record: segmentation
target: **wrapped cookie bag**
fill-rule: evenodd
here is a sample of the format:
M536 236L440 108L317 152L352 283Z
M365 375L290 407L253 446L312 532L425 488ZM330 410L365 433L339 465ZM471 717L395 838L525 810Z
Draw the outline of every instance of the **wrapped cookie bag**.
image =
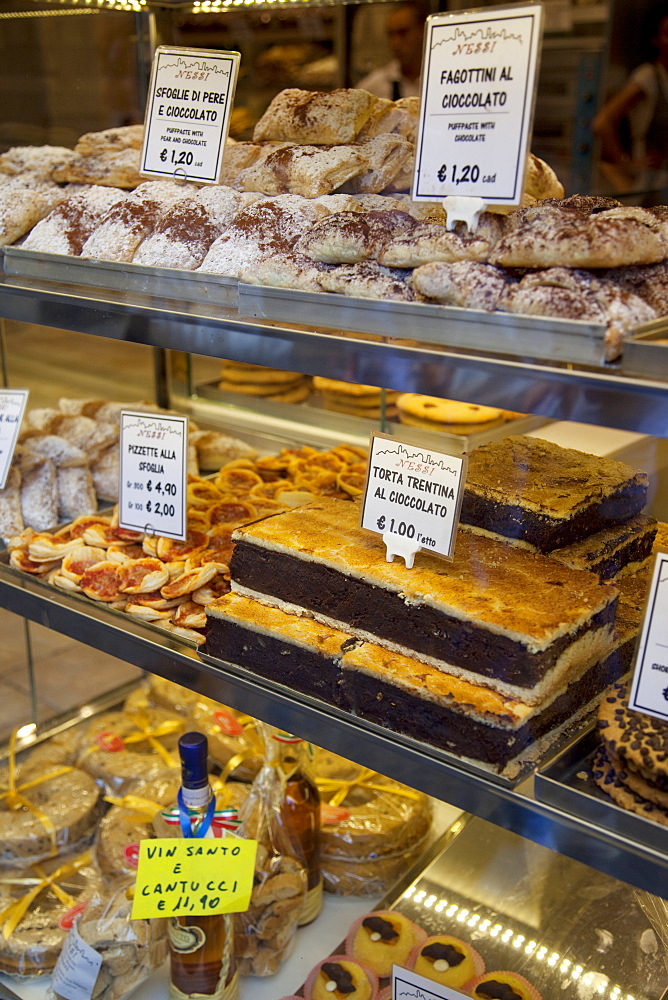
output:
M284 788L277 768L265 765L256 777L246 801L240 812L242 835L258 841L255 875L250 907L247 911L236 915L235 949L240 973L244 975L269 976L277 972L291 952L299 920L305 904L307 882L304 864L297 859L281 815Z
M223 781L230 777L241 781L252 781L264 762L264 748L254 719L203 696L199 696L195 702L190 706L188 714L194 728L205 733L208 739L210 759L221 768Z
M165 919L130 919L134 880L122 877L94 894L74 923L70 933L78 938L76 952L79 956L82 950L90 949L99 956L100 964L91 993L92 1000L121 1000L128 995L155 970L166 961L168 948ZM72 994L66 989L60 992L69 977L77 977L77 954L67 954L67 943L62 957L54 971L52 987L48 990L46 1000L63 1000ZM86 966L95 962L95 956L87 950Z
M82 770L60 762L68 757L63 747L41 747L19 763L16 754L16 731L10 737L8 765L0 774L0 871L20 869L56 856L66 851L71 854L84 849L91 841L102 812L100 791L95 781Z
M432 812L429 797L378 773L323 749L317 751L315 759L315 776L321 799L321 867L326 891L340 895L381 896L418 856L425 847L431 826Z
M80 911L88 900L102 888L102 877L93 864L91 852L80 855L49 860L26 869L3 873L0 877L0 971L19 976L33 976L51 972L55 965L68 932L73 914Z

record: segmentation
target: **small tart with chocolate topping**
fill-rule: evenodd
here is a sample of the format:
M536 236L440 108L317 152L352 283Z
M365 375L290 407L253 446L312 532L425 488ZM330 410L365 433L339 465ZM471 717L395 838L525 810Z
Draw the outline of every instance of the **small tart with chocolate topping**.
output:
M418 974L439 983L459 990L473 978L481 976L485 968L485 964L480 954L464 941L448 935L438 935L429 938L415 950L410 961L410 967Z
M372 968L381 979L391 977L393 964L406 967L412 953L423 944L427 936L425 932L409 919L399 912L390 910L378 910L370 913L354 922L349 932L346 942L346 950L357 960Z
M378 980L376 974L369 968L345 955L335 955L327 958L318 964L309 975L304 986L304 997L308 1000L377 1000L378 990Z
M542 1000L541 995L530 982L518 973L494 970L477 977L466 985L465 989L468 994L476 1000Z

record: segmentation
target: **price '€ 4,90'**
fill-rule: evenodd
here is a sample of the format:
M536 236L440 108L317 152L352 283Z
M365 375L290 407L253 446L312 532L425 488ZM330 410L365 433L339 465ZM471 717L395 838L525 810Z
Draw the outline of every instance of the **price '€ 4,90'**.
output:
M186 478L187 418L127 412L121 414L121 477L119 495L119 524L123 527L183 540L186 534Z

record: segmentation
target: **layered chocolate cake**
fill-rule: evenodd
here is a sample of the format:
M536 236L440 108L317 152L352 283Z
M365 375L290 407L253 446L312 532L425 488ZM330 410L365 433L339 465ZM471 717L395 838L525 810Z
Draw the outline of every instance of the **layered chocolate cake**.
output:
M646 474L623 463L565 448L541 439L522 436L509 436L476 449L470 455L460 521L476 530L502 536L544 552L571 545L610 526L625 522L642 512L647 500L648 478Z
M358 505L330 498L325 498L239 529L234 533L235 550L231 563L232 590L300 616L305 613L322 622L474 682L483 681L503 694L536 704L585 661L591 665L612 650L612 630L617 592L611 585L601 585L591 573L575 570L547 557L492 539L460 530L452 562L421 551L410 571L401 562L386 562L383 538L360 528Z
M576 569L583 569L595 573L601 581L615 580L618 576L636 572L651 555L653 543L657 534L657 521L650 516L641 514L621 524L615 524L570 545L552 550L550 556Z
M578 714L589 710L598 695L628 669L636 630L630 626L616 632L612 651L595 663L585 663L566 678L560 686L537 705L504 696L484 684L470 682L416 660L303 617L299 617L232 592L206 607L209 624L204 652L221 659L227 658L255 673L336 706L357 716L501 772L538 740Z

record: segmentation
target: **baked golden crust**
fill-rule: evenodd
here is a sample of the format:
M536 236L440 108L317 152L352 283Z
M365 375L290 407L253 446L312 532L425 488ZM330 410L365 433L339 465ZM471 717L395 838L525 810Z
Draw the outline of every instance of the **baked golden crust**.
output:
M600 585L590 573L573 570L548 558L485 537L459 531L454 559L448 563L424 551L417 554L413 570L398 562L386 563L383 539L359 527L359 509L353 504L327 498L237 530L233 539L334 568L339 572L401 595L406 604L424 604L456 618L483 624L490 631L522 640L532 652L544 649L560 636L569 635L617 597L614 588Z

